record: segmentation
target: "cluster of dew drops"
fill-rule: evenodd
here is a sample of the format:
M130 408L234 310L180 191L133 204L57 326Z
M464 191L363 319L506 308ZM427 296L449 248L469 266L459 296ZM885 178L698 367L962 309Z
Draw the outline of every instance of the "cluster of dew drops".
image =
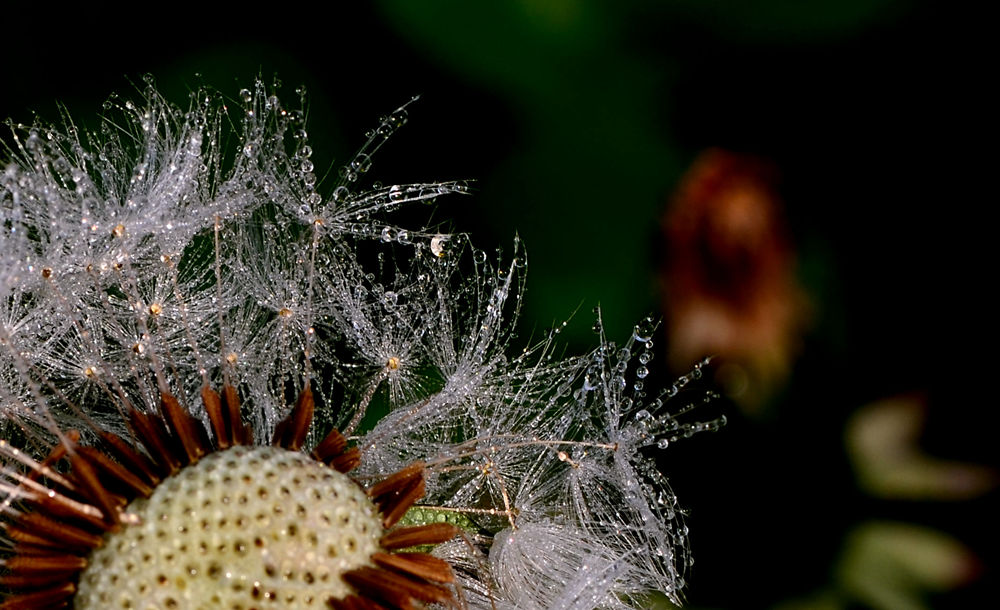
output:
M612 341L603 340L601 346L593 353L591 361L584 374L583 384L574 397L585 401L587 393L603 389L617 396L617 412L624 417L631 417L632 423L623 423L623 429L632 432L642 446L654 444L660 449L665 449L673 442L683 438L689 438L698 433L716 431L727 423L723 413L716 418L704 421L684 422L680 418L701 405L710 403L720 398L719 394L711 390L698 390L678 404L671 400L681 395L682 391L700 381L712 358L707 357L696 363L688 373L677 378L668 386L650 397L645 388L645 380L650 374L650 365L654 356L654 337L659 322L652 316L647 316L634 326L632 335L620 348ZM598 307L593 310L597 318L591 330L603 336L604 330Z
M266 95L262 90L255 91L245 88L238 92L245 109L245 120L248 130L264 128L257 120L255 104L263 100L263 110L284 122L287 129L277 129L271 137L282 140L286 132L291 134L292 148L288 170L296 175L303 190L298 194L302 203L298 211L302 219L314 218L322 206L354 206L359 210L354 219L358 223L347 227L347 232L366 237L377 238L386 243L393 242L408 245L415 236L405 229L376 223L366 223L373 214L392 212L403 203L418 200L431 205L439 195L468 192L468 186L462 181L417 185L385 185L376 181L359 188L359 184L372 167L372 158L391 136L408 122L408 107L420 98L415 96L394 111L379 118L377 126L365 133L365 142L336 173L327 204L316 190L317 180L308 133L305 127L305 113L307 93L305 87L296 87L295 92L299 99L298 109L286 109L275 94ZM242 153L249 158L257 154L256 147L262 144L249 132ZM445 240L441 239L430 245L435 254L440 256ZM259 80L256 87L261 90L265 85ZM282 141L274 148L278 150L284 145Z
M690 437L697 433L716 430L726 424L725 414L707 421L683 422L678 418L700 405L718 399L718 394L710 391L702 392L699 398L682 401L678 408L673 400L666 408L667 401L676 397L691 383L701 379L709 357L696 364L693 369L650 398L645 389L645 380L650 374L657 321L650 315L635 325L631 337L620 347L604 338L599 308L595 308L594 331L602 336L601 346L593 352L575 397L579 401L586 401L587 394L599 389L615 394L618 414L632 419L632 425L622 424L637 434L641 445L654 444L662 450L677 439ZM376 181L361 191L355 186L372 167L372 157L389 138L408 121L408 106L419 98L413 97L399 108L379 118L378 125L365 133L366 141L338 171L328 203L334 206L351 204L362 200L368 205L354 219L358 223L348 227L348 232L375 238L384 243L414 244L418 235L400 227L370 222L371 212L390 212L404 201L420 200L431 204L439 194L469 192L465 183L385 186ZM298 86L295 91L299 99L299 109L285 109L275 94L267 95L244 88L238 92L244 105L246 125L252 129L263 129L257 121L255 104L264 103L264 110L284 121L293 139L292 153L287 162L289 171L297 173L302 189L300 215L311 217L324 200L315 189L317 181L305 124L306 89ZM457 247L463 237L459 235L429 235L429 251L436 258L442 258L446 251ZM242 153L253 158L261 141L249 132ZM385 289L382 301L391 310L397 301L397 293ZM473 248L474 261L478 266L486 262L486 252ZM279 129L273 137L283 138L286 131ZM559 334L558 326L549 334ZM513 259L523 264L523 257ZM265 86L258 80L257 88Z

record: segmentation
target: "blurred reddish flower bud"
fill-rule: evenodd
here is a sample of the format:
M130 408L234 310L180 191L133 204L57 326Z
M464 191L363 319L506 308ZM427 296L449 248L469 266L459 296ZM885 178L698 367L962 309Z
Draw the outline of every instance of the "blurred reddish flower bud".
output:
M709 353L720 358L719 380L729 393L745 410L756 411L784 382L799 347L800 335L808 316L808 302L794 275L795 259L776 188L777 169L761 159L712 148L700 155L682 179L662 223L667 250L662 272L664 309L671 367L682 368L691 361Z

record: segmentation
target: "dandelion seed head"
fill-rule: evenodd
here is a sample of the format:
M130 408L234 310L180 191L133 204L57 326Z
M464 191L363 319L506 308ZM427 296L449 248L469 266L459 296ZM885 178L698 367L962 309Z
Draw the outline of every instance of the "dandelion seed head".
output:
M477 609L636 608L655 590L679 602L690 557L682 511L655 459L660 448L723 423L688 415L713 395L694 391L701 365L663 392L648 387L656 321L643 319L622 345L607 339L597 315L598 348L580 356L564 356L557 328L523 346L515 336L526 274L525 246L516 237L507 255L490 256L463 235L397 225L391 216L401 206L469 193L467 183L366 184L378 150L408 121L409 103L382 117L328 185L318 180L302 107L288 106L261 81L242 91L235 102L207 89L193 92L186 109L165 101L149 82L139 103L112 96L98 131L84 134L73 124L12 126L11 159L0 175L0 434L26 449L0 441L0 575L7 584L0 599L34 607L67 603L77 607L255 605L268 600L282 607L449 604ZM29 563L40 553L60 568L41 576Z

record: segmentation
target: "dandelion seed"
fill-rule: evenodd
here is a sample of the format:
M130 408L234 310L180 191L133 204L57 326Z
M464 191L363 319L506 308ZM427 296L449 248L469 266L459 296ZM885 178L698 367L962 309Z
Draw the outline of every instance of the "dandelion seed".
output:
M74 125L13 127L11 159L0 177L0 436L0 498L0 608L253 607L412 608L433 605L482 609L637 608L656 590L679 602L688 556L681 512L648 451L722 422L683 423L677 418L708 395L671 408L663 402L678 389L650 397L641 389L653 342L638 334L618 348L602 335L598 349L582 357L557 357L553 336L508 355L521 298L525 255L517 240L510 261L492 261L464 237L388 226L384 217L401 205L467 191L461 182L362 187L374 154L407 119L406 106L386 116L344 168L325 201L318 189L302 112L285 106L260 82L229 107L212 91L196 91L186 111L169 104L149 85L142 104L111 100L100 132L82 136ZM379 399L389 413L368 423L368 406ZM362 263L374 250L378 265Z

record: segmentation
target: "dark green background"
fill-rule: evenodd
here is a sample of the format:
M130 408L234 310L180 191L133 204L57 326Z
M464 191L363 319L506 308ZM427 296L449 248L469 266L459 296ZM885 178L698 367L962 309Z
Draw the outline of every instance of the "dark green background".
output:
M65 10L45 5L5 12L0 115L30 123L32 110L49 120L58 119L57 99L84 123L97 114L110 91L129 94L144 73L153 74L166 96L183 104L188 90L207 83L232 96L258 74L284 82L280 95L290 102L298 85L309 89L309 125L318 173L346 159L381 115L419 93L407 126L378 154L372 178L386 183L472 177L476 195L442 201L434 217L472 235L477 245L509 249L515 231L526 241L530 262L522 339L578 312L563 335L576 352L593 345L590 308L601 303L610 335L625 338L635 320L658 309L659 218L679 176L698 152L712 145L765 156L781 167L783 193L800 265L799 274L816 307L815 321L790 383L764 423L732 418L729 430L670 449L663 462L684 505L689 506L696 564L689 596L694 606L763 607L822 585L847 526L875 515L923 523L956 534L986 561L980 584L931 600L938 608L972 603L996 581L997 530L984 516L995 511L996 495L965 504L891 503L866 499L854 489L841 447L842 422L854 408L892 393L919 390L928 394L932 416L922 443L932 453L996 465L994 304L981 296L991 280L993 184L993 107L984 90L995 75L979 25L986 21L961 5L898 0L595 2L385 1L316 13L301 3L240 5L220 14L177 4ZM802 518L816 523L809 536L794 535L784 526Z

